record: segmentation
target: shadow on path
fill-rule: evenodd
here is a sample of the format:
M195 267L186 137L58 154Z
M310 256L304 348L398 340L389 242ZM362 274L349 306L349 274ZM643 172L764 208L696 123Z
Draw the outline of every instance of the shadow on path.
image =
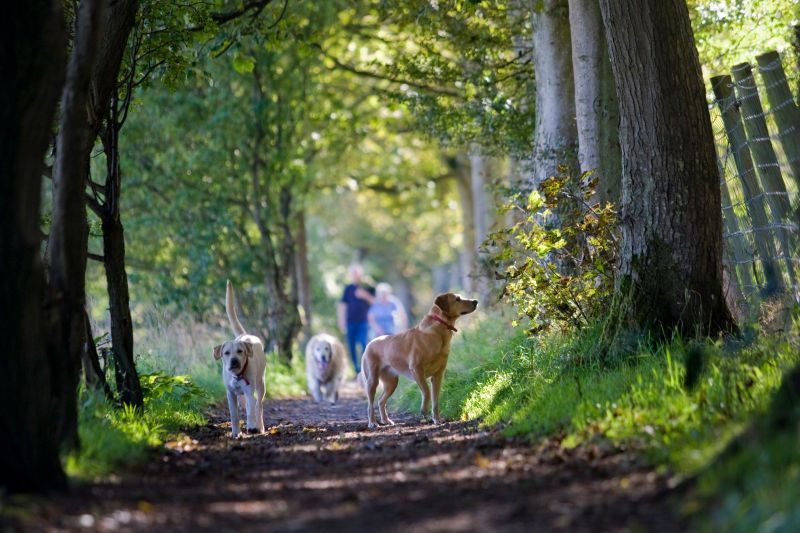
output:
M526 441L505 439L495 430L485 430L470 422L450 422L436 427L408 415L394 416L397 426L366 430L366 407L354 384L348 383L338 405L317 405L306 399L279 400L266 402L267 434L230 441L226 410L213 408L209 425L189 431L186 439L171 443L159 458L116 481L78 486L70 494L57 499L31 527L35 529L168 530L333 531L550 531L674 531L683 529L667 506L664 481L629 454L605 452L593 445L566 452L548 442L534 449Z

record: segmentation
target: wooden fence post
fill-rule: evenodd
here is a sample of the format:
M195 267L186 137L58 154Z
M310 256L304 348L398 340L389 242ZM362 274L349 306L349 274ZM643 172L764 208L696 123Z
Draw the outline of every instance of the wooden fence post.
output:
M793 44L797 63L796 67L798 72L800 72L800 24L794 25L794 42ZM797 95L799 106L800 104L800 82L798 82L798 88L797 86L798 96Z
M752 295L757 287L753 278L750 266L753 258L748 249L744 234L740 233L738 220L732 208L728 213L723 213L723 220L727 236L728 246L726 246L731 252L729 256L732 260L730 271L735 278L738 271L739 286L743 294ZM727 182L724 177L722 170L720 174L723 177L721 185L721 198L723 206L732 206L732 201L728 187Z
M741 117L732 88L733 84L729 75L711 77L712 89L722 116L730 147L742 188L746 208L751 220L754 231L754 242L764 268L764 274L767 286L773 287L780 284L778 265L776 263L777 252L769 226L770 226L762 198L762 193L756 178L756 173L742 124Z
M800 111L795 103L781 63L779 53L771 51L756 57L761 77L764 83L770 108L779 131L781 144L787 157L794 180L800 190Z
M792 244L793 236L785 226L792 218L791 207L782 174L771 141L759 95L751 67L748 63L742 63L732 68L733 78L736 82L736 87L749 147L770 206L774 223L785 225L777 230L782 252L786 260L787 269L792 286L796 285L792 257L793 248Z

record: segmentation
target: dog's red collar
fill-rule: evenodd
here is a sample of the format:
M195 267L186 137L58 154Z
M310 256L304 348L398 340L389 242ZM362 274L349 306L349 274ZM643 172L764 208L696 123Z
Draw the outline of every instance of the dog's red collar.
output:
M440 323L446 326L449 330L453 332L457 332L458 330L442 318L434 314L430 313L427 316Z
M249 357L245 357L245 362L240 373L234 375L236 380L244 380L249 387L250 383L249 381L244 375L249 361Z

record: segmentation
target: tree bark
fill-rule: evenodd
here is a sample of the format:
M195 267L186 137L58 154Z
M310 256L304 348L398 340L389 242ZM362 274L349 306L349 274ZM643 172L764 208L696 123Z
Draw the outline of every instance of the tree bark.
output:
M66 39L61 1L33 0L27 2L13 3L0 25L0 132L0 337L4 340L0 357L0 456L0 487L13 492L59 490L67 485L59 458L60 437L53 429L53 408L58 400L52 389L52 361L45 344L46 332L41 304L45 293L44 271L40 251L41 240L40 219L41 186L45 152L49 142L56 105L64 75Z
M79 4L74 42L61 99L61 113L53 173L53 214L48 249L50 258L49 271L50 292L48 305L52 330L48 337L51 352L54 356L53 379L57 401L55 405L56 432L74 447L78 445L77 422L77 392L83 350L85 346L85 279L88 231L85 200L85 178L89 170L89 154L95 138L87 128L87 111L90 99L90 75L97 48L99 29L105 6L103 0L87 0Z
M545 0L538 2L533 14L533 52L536 87L536 111L532 176L534 188L545 179L554 175L559 164L566 164L573 169L577 168L576 150L577 146L577 131L575 121L575 107L569 21L567 0Z
M296 274L298 298L300 305L303 310L303 315L302 319L304 339L307 344L312 336L312 303L311 282L309 269L307 243L307 234L305 220L305 209L298 211L296 215L296 239L297 243L296 250Z
M87 312L85 314L84 321L86 329L86 346L82 354L83 360L84 380L88 388L102 391L108 400L113 400L114 396L108 384L104 371L100 363L98 354L91 327L91 323Z
M713 137L700 67L685 0L600 0L621 115L620 134L623 168L620 226L621 244L614 316L622 321L618 326L650 330L659 335L671 333L675 327L684 335L712 335L732 330L735 326L722 292L722 232L719 177Z
M797 71L800 71L800 24L798 24L793 27L794 33L793 47L795 52L796 64ZM800 81L798 81L796 89L797 95L796 97L798 105L800 106Z
M103 21L98 52L91 72L92 95L91 106L89 110L89 125L91 129L91 136L94 141L99 133L107 112L112 93L117 90L118 78L128 38L134 26L138 5L138 0L107 0L108 4Z
M480 250L483 243L488 236L492 222L492 217L488 187L493 177L497 172L498 160L482 155L479 147L473 147L474 153L470 155L470 183L473 208L474 240L474 249L475 261L473 273L473 290L477 292L481 301L488 301L490 288L489 279L481 262L481 255Z
M476 244L474 210L470 170L469 166L464 157L455 157L452 162L461 208L463 232L463 251L461 255L462 287L468 294L474 290L474 278L477 266L477 248Z
M124 231L120 216L121 176L119 146L119 131L121 127L117 114L118 106L117 98L114 94L111 99L106 126L102 136L102 141L106 159L105 202L95 210L101 220L103 239L103 260L106 276L110 316L112 347L117 393L121 403L143 408L143 396L134 358L133 327L129 304L129 290L127 274L125 268L125 252Z
M264 249L265 265L264 283L267 290L267 326L269 334L266 345L271 349L276 349L281 359L288 363L292 358L292 351L294 340L302 326L298 309L298 291L296 287L296 245L290 225L292 215L291 210L292 198L290 183L281 187L279 205L271 214L267 210L262 214L260 206L254 206L254 219L259 230L260 238ZM273 241L273 230L266 223L270 216L276 218L272 222L282 230L283 237L277 246ZM260 165L256 163L253 167L254 176L258 179L260 172Z
M112 349L117 393L121 402L138 407L143 407L142 393L134 362L132 322L129 308L128 285L125 269L124 235L119 213L120 177L118 139L119 127L115 115L117 107L115 94L118 89L118 78L127 41L134 25L138 4L137 0L120 0L109 3L102 20L98 51L91 67L91 96L87 103L88 117L81 126L90 142L84 147L87 160L95 140L100 133L104 119L108 119L102 139L107 162L107 171L105 187L105 202L101 205L97 203L90 205L101 220L103 231L104 263L106 274L111 326ZM83 177L90 179L87 171Z
M574 82L576 117L578 141L578 158L581 172L594 171L598 180L595 201L619 204L621 179L621 156L619 142L619 112L614 81L608 54L601 14L596 0L569 0L569 14Z
M129 305L129 293L127 275L125 268L125 251L123 227L118 216L109 215L102 220L104 260L109 299L110 327L116 386L119 400L124 404L143 407L143 395L134 360L132 322Z

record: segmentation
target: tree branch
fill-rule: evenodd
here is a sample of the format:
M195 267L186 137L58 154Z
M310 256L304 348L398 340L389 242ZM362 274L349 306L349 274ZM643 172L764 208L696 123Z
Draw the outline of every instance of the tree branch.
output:
M103 205L96 200L96 198L90 195L86 194L85 196L87 205L98 217L103 218L106 213Z
M240 17L252 11L255 18L263 9L273 1L271 0L252 0L247 2L239 9L222 12L212 13L211 16L214 21L220 24L224 24Z
M404 84L429 93L458 98L462 97L461 93L457 91L443 87L428 86L414 81L401 78L391 77L374 72L360 69L356 67L346 64L324 51L319 44L315 43L311 45L322 52L324 56L331 60L337 68L350 72L359 76L371 78L398 84Z
M88 258L98 262L102 263L106 262L104 256L92 253L93 252L88 252L87 256Z

